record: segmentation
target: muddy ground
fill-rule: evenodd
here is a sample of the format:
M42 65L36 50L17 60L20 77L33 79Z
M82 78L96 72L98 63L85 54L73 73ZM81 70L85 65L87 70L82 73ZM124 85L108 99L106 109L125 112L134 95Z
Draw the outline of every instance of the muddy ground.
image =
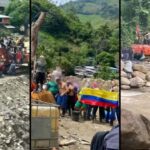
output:
M20 75L22 76L11 77L13 76L5 76L4 78L0 78L0 150L28 150L29 148L29 81L28 76L24 75Z

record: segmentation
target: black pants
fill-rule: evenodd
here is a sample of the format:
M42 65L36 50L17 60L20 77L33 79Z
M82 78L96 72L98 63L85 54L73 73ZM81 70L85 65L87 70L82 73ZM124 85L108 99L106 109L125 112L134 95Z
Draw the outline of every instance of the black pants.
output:
M93 107L92 118L93 119L95 119L97 110L99 107L99 119L101 122L103 118L104 120L105 116L104 107L100 107L97 106Z
M36 75L36 83L39 84L39 82L42 86L44 84L45 78L45 73L41 72L37 72Z
M75 96L68 96L68 105L69 115L71 115L71 110L74 110L75 104Z

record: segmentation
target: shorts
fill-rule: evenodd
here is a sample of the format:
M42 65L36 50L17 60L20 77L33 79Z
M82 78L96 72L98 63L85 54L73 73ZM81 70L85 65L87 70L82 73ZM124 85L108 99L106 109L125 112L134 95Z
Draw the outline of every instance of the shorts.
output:
M67 95L63 95L63 96L58 95L57 98L57 103L61 108L66 109L67 109L68 105L68 99Z

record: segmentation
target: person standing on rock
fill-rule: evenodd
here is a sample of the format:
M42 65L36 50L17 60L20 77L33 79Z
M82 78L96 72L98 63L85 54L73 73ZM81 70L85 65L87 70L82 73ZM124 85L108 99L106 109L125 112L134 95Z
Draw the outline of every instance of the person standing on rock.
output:
M41 88L44 83L46 74L45 75L46 71L46 61L44 56L42 54L37 61L35 66L36 78L36 83L38 86L37 87L37 91L39 87L40 86Z

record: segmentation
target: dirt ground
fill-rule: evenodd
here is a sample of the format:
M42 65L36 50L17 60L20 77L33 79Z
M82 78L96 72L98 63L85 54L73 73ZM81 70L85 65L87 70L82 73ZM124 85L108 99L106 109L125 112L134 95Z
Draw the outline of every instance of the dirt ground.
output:
M148 118L150 119L150 107L149 109L150 103L150 88L148 88L142 87L144 88L136 89L129 90L123 91L122 89L121 94L121 108L124 108L131 111L135 113L142 114Z
M64 139L68 141L72 141L73 144L66 146L60 147L60 150L90 150L90 145L92 138L96 132L101 131L106 131L111 130L112 127L108 124L104 123L99 123L98 121L94 123L91 121L83 121L82 118L80 122L71 121L73 120L68 116L64 117L66 118L61 118L60 122L59 133L60 137L59 139L60 141L64 140Z

